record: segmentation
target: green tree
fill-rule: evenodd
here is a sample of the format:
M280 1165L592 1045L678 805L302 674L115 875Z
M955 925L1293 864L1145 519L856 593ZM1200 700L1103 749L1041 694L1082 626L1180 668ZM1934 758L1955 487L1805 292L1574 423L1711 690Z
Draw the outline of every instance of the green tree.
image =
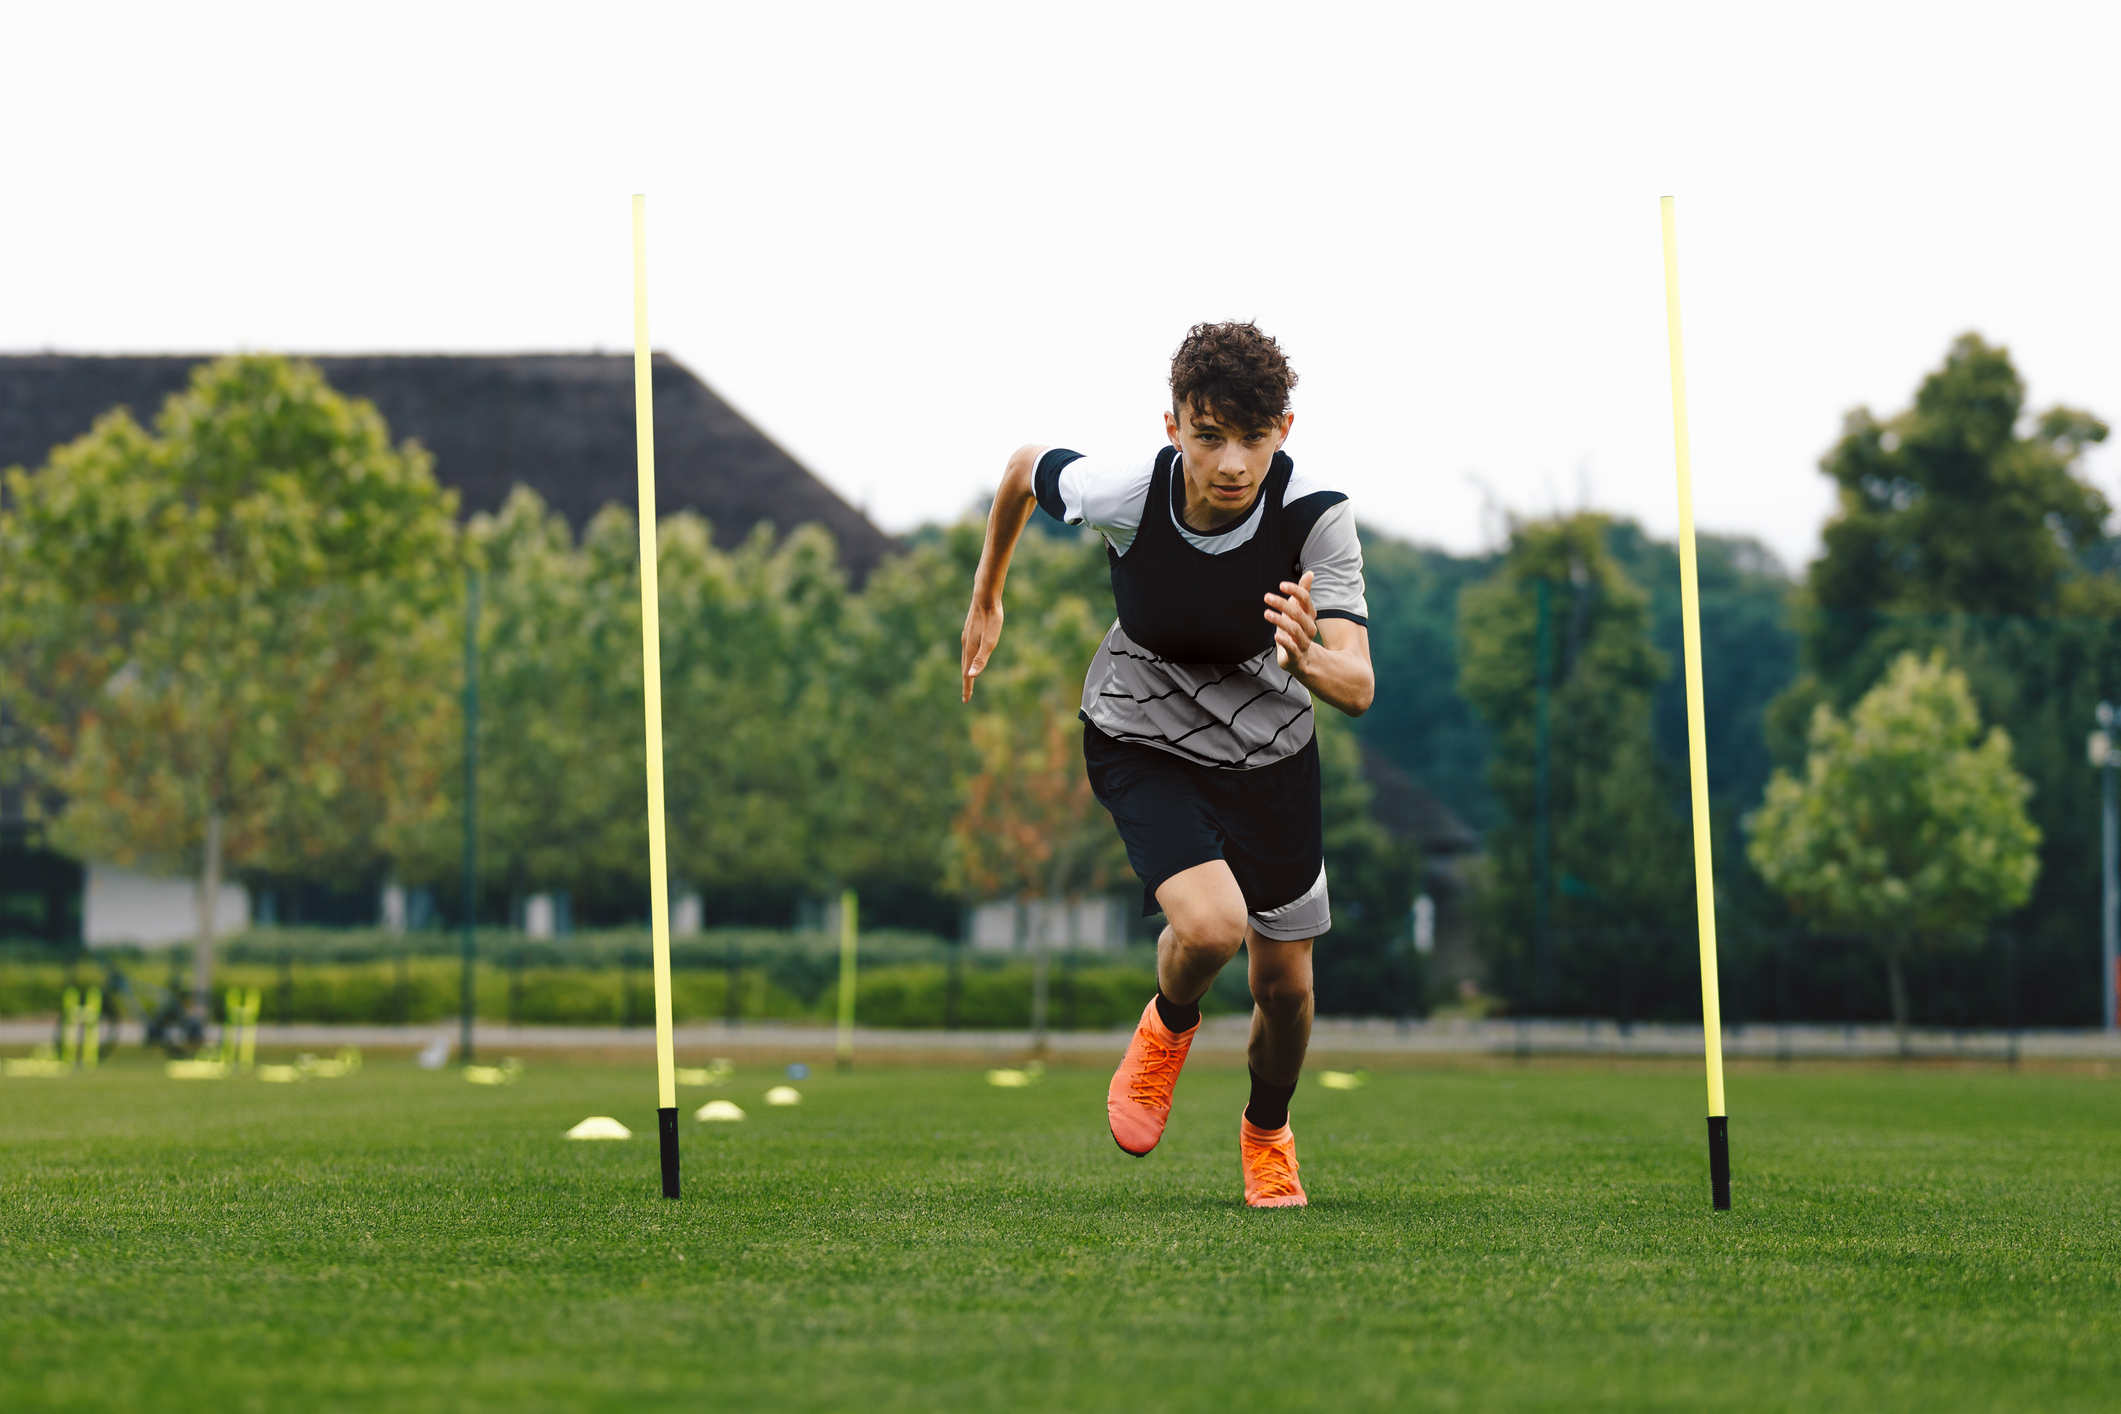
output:
M1324 851L1334 912L1333 934L1318 950L1313 981L1320 1011L1338 1015L1403 1015L1419 1009L1423 976L1413 947L1411 910L1426 858L1396 844L1371 814L1372 788L1364 773L1359 725L1323 703L1314 703L1320 760ZM1226 968L1232 994L1244 992L1243 976Z
M637 535L633 513L614 504L595 515L579 537L528 488L518 488L496 516L475 518L470 534L485 567L481 636L480 853L483 871L503 881L511 897L554 888L595 895L624 915L645 911L646 811ZM778 541L766 526L729 551L718 549L704 520L683 512L663 519L658 538L667 823L672 877L714 893L789 893L832 871L829 784L837 763L832 690L842 660L849 599L830 537L810 526ZM434 865L446 870L450 856L439 848Z
M1478 829L1495 822L1495 807L1487 779L1491 745L1487 728L1458 688L1460 597L1464 589L1494 576L1498 555L1460 557L1365 530L1364 545L1372 644L1378 678L1378 702L1355 726L1365 745L1391 759ZM1702 534L1698 546L1712 799L1745 810L1756 804L1773 765L1761 732L1765 709L1796 674L1797 635L1792 613L1795 584L1770 551L1751 537ZM1631 521L1615 520L1607 546L1631 580L1651 593L1652 643L1674 663L1682 652L1677 546L1651 539ZM1658 752L1670 762L1685 761L1687 729L1682 681L1669 672L1654 690L1653 715Z
M1786 688L1797 673L1798 638L1793 616L1796 583L1767 547L1751 537L1703 534L1696 540L1710 792L1717 809L1751 810L1758 803L1775 762L1768 752L1763 725L1767 706ZM1683 652L1679 559L1676 544L1653 540L1632 522L1615 522L1608 545L1631 579L1651 593L1652 642L1670 663L1680 662ZM1688 731L1683 674L1668 671L1653 693L1653 719L1659 754L1676 765L1686 760Z
M974 749L974 767L960 782L961 807L952 827L948 879L966 898L1014 897L1020 908L1037 898L1073 908L1085 892L1103 889L1125 868L1125 855L1113 822L1092 793L1083 762L1083 727L1078 715L1081 669L1096 649L1104 628L1079 596L1049 597L1038 619L1029 623L1021 605L1011 621L1018 638L1005 666L993 666L981 677L977 711L961 707ZM1035 1047L1043 1050L1047 1008L1047 951L1042 931L1029 940L1033 962L1032 1027Z
M843 804L834 797L841 752L860 745L835 738L835 686L845 652L850 598L831 538L818 526L803 527L777 542L770 527L760 527L730 553L715 551L705 522L689 517L666 520L661 534L666 742L674 868L710 888L790 890L847 880L835 847L835 823Z
M1964 675L1946 666L1942 653L1924 657L1902 654L1845 719L1823 703L1814 712L1804 776L1777 770L1762 808L1749 822L1755 868L1803 914L1831 928L1870 934L1885 956L1895 1025L1905 1054L1909 1012L1904 962L1912 948L1976 944L1990 919L2025 902L2037 877L2040 834L2024 809L2033 787L2012 767L2010 737L1999 725L1982 734L1980 716Z
M1488 729L1458 688L1462 591L1495 575L1500 558L1492 555L1462 557L1401 541L1365 528L1362 539L1372 653L1377 683L1375 704L1353 727L1363 743L1400 766L1477 829L1494 824L1497 811L1486 776L1491 744Z
M1812 600L1825 609L2028 614L2052 610L2074 565L2073 550L2099 541L2109 508L2104 496L2078 474L2077 461L2086 447L2106 439L2108 427L2088 413L2057 406L2025 422L2025 387L2007 352L1969 332L1954 343L1942 367L1924 379L1911 408L1883 422L1861 407L1847 415L1841 439L1821 463L1838 488L1838 513L1824 530L1825 552L1808 578Z
M952 823L947 877L953 890L970 899L999 897L1069 899L1107 884L1125 863L1116 830L1090 789L1083 763L1079 709L1084 673L1110 621L1110 595L1092 545L1079 537L1039 537L1023 540L1009 584L1010 625L970 707L958 707L974 753L958 784L959 808Z
M831 733L820 809L830 840L825 853L829 873L864 890L865 897L939 895L949 892L946 876L950 825L962 802L956 785L975 767L968 717L959 700L959 633L979 548L980 527L967 522L952 528L938 543L921 545L878 566L850 605L840 632L829 699ZM1028 580L1012 586L1029 591Z
M956 708L953 606L963 577L948 546L930 545L880 565L861 594L849 592L830 537L813 525L779 538L764 525L731 550L717 549L704 520L679 513L659 527L666 792L672 877L701 888L727 912L783 904L794 893L832 883L897 895L939 891L956 781L968 758L967 720ZM475 518L470 535L486 567L482 620L481 861L513 894L563 887L596 898L604 911L635 917L644 906L646 848L636 539L632 514L609 506L576 537L533 493L519 488L497 516ZM429 855L438 878L453 866L444 830Z
M200 882L195 987L202 1006L211 988L215 929L212 904L225 871L379 873L392 831L412 828L433 809L447 728L448 607L457 589L454 498L438 486L418 445L395 446L374 407L336 394L309 364L249 355L202 365L147 430L119 408L33 473L8 472L9 507L0 518L5 584L16 700L43 740L54 800L64 801L54 838L81 855L194 871Z
M466 532L480 578L478 859L481 878L498 881L512 899L540 889L620 888L645 875L645 794L640 696L640 647L630 519L609 510L588 528L579 547L569 525L528 488L517 487L497 513L473 516ZM447 804L402 868L408 877L438 883L456 879L461 845L462 718L454 716L445 780Z
M1792 767L1803 759L1813 710L1822 702L1845 714L1902 653L1942 651L1965 676L1984 719L2005 726L2016 745L2017 765L2035 785L2030 808L2042 835L2043 868L2031 900L2012 924L2032 1015L2051 1024L2079 1023L2097 1014L2096 918L2098 869L2096 777L2082 765L2081 744L2097 702L2121 692L2121 584L2113 542L2103 538L2109 503L2085 475L2084 453L2109 435L2101 418L2062 406L2032 413L2008 351L1969 333L1954 343L1942 365L1923 378L1911 407L1884 419L1857 408L1820 466L1835 481L1838 507L1799 598L1802 672L1767 712L1768 740L1777 760Z
M1884 420L1861 406L1846 415L1842 436L1819 465L1836 484L1837 511L1822 532L1824 553L1809 569L1801 598L1804 672L1771 711L1769 727L1787 760L1796 757L1815 703L1846 707L1903 651L1926 646L1923 637L1939 616L2037 616L2121 613L2121 587L2086 563L2087 552L2101 549L2110 504L2082 473L2082 454L2108 436L2108 426L2092 414L2059 406L2027 418L2024 383L2006 351L1969 332L1954 342L1942 367L1925 377L1910 408Z
M1495 742L1489 777L1504 822L1490 834L1482 945L1501 983L1520 1004L1573 1005L1556 987L1559 959L1541 959L1538 920L1544 890L1554 929L1668 926L1683 916L1690 900L1686 823L1651 737L1651 695L1668 666L1650 642L1649 597L1623 571L1608 548L1613 524L1601 514L1583 513L1515 524L1499 571L1461 596L1460 689L1486 722ZM1551 693L1548 712L1550 871L1542 880L1539 860L1538 711L1542 638Z

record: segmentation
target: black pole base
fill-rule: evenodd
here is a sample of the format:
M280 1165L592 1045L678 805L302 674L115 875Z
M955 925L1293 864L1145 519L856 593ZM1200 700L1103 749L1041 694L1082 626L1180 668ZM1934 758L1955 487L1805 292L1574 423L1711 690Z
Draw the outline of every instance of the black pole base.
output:
M1709 1154L1713 1209L1726 1212L1731 1207L1730 1168L1727 1116L1708 1117Z
M677 1200L680 1196L680 1175L678 1111L676 1107L658 1108L662 1185L663 1197Z

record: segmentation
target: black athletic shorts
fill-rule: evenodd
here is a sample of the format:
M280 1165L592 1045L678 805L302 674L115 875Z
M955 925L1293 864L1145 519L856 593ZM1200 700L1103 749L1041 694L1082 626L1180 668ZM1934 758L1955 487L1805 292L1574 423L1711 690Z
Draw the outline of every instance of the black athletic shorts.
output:
M1155 747L1116 740L1084 719L1084 756L1093 792L1115 820L1133 868L1144 884L1144 915L1159 912L1154 891L1173 875L1216 858L1226 861L1242 893L1254 929L1264 937L1295 940L1324 934L1331 922L1322 854L1321 780L1316 739L1281 761L1247 771L1216 771Z

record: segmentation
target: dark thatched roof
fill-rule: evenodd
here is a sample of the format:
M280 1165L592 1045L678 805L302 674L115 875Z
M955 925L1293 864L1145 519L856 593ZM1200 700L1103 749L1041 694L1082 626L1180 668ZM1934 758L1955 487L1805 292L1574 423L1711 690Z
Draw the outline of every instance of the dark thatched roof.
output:
M459 491L464 512L497 510L516 483L531 487L578 528L608 502L631 508L637 498L631 355L311 356L334 388L375 403L398 440L416 438L434 454L437 479ZM666 355L656 355L654 373L659 512L695 511L712 521L718 544L735 544L763 520L783 531L814 521L833 533L849 571L860 580L892 548L888 537L735 411L689 370ZM149 422L168 395L182 388L200 356L0 356L0 467L42 465L52 449L86 432L96 417L121 404Z

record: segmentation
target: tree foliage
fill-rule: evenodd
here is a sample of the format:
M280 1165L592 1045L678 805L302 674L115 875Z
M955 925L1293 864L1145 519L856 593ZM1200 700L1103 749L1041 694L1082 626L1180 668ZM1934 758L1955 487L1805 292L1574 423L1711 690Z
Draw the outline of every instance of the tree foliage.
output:
M1697 536L1697 576L1710 794L1717 812L1750 810L1758 803L1774 764L1763 734L1765 710L1796 673L1798 642L1792 611L1796 584L1770 550L1750 537L1704 533ZM1669 664L1680 663L1684 651L1679 557L1676 544L1653 540L1635 523L1616 520L1607 543L1629 578L1651 594L1651 641ZM1653 693L1654 734L1661 757L1682 764L1689 750L1684 674L1668 670Z
M952 823L949 874L953 888L969 897L1068 898L1108 886L1125 868L1125 855L1110 817L1095 800L1084 768L1079 708L1083 667L1095 652L1107 624L1065 572L1084 557L1081 547L1041 536L1023 541L1020 572L1011 576L1018 602L1004 646L980 681L968 728L975 758L960 782L961 807Z
M1998 725L1982 733L1980 716L1964 674L1947 667L1941 652L1925 658L1904 653L1845 718L1824 703L1815 708L1804 775L1776 772L1762 808L1749 822L1751 859L1764 878L1805 916L1829 928L1871 934L1887 951L1896 1020L1904 1031L1908 1018L1901 957L1910 946L1975 943L1989 920L2026 902L2038 874L2040 833L2024 808L2033 788L2012 765L2010 735Z
M0 784L31 783L56 841L81 855L191 874L225 870L258 886L326 880L350 892L393 878L454 900L462 849L466 586L478 584L478 859L488 917L498 895L571 890L585 917L619 923L647 912L637 540L631 513L611 506L577 531L525 489L460 529L420 447L396 444L372 406L336 395L311 366L269 357L211 363L146 427L119 409L35 472L11 472L0 530ZM821 530L762 527L734 548L717 548L704 521L677 514L658 531L669 844L673 877L707 896L710 918L782 921L795 893L844 884L919 904L926 927L948 927L944 899L1121 886L1125 853L1083 778L1076 704L1087 660L1114 614L1103 547L1062 526L1025 541L1010 588L1011 627L971 709L957 702L957 636L981 539L977 519L929 531L852 588ZM1360 751L1348 724L1326 711L1318 727L1339 936L1318 977L1344 1008L1400 1007L1413 866L1369 818Z
M1686 823L1651 736L1651 695L1668 666L1650 642L1649 597L1622 569L1610 551L1611 522L1601 514L1581 514L1515 524L1499 571L1461 596L1460 689L1487 724L1495 743L1489 778L1504 821L1490 836L1483 945L1502 985L1518 1000L1533 1001L1536 910L1542 884L1537 856L1542 594L1549 684L1551 875L1547 885L1557 927L1664 926L1683 914L1689 900Z
M1465 557L1403 542L1365 528L1363 535L1364 567L1377 691L1374 705L1354 726L1365 745L1389 758L1477 829L1494 823L1496 811L1486 772L1492 745L1486 725L1458 689L1457 667L1461 654L1460 595L1467 587L1492 577L1500 561L1494 554Z
M886 563L861 594L850 593L829 535L812 526L778 538L764 525L731 550L718 549L704 520L687 512L665 518L657 533L667 818L672 877L716 900L782 898L805 887L890 880L932 890L941 883L941 853L964 749L963 733L936 729L935 716L954 705L955 660L943 654L945 603L958 592L948 554L934 550ZM474 518L469 535L482 564L479 846L483 868L506 881L510 893L565 889L598 899L607 913L630 918L645 910L646 830L637 533L631 513L609 506L576 536L533 492L519 487L496 516ZM453 835L436 830L412 872L439 882L456 870ZM450 776L450 812L461 808Z
M1942 655L1903 654L1846 718L1823 704L1815 711L1803 777L1777 770L1761 810L1750 821L1752 857L1764 876L1807 914L1836 929L1960 937L1976 934L1990 918L2025 901L2038 874L2038 832L2024 809L2033 788L2012 766L2010 736L1998 725L1984 733L1965 675L1946 666Z
M1799 756L1813 706L1822 700L1843 709L1874 682L1900 652L1930 647L1929 626L1950 616L2013 617L2121 613L2121 589L2103 569L2108 501L2083 475L2082 454L2108 436L2108 425L2089 413L2058 406L2028 418L2023 381L2006 351L1970 333L1954 342L1942 367L1924 377L1911 407L1885 420L1860 406L1847 415L1841 437L1819 464L1836 485L1837 511L1822 532L1824 552L1808 571L1802 595L1803 673L1770 711L1769 730L1786 760Z
M2108 435L2107 425L2088 413L2058 406L2025 421L2025 387L2007 352L1970 333L1955 341L1942 367L1924 379L1909 410L1882 421L1864 407L1848 414L1840 440L1820 464L1837 486L1838 512L1824 530L1825 552L1809 576L1810 598L1823 609L2030 615L2057 609L2081 548L2099 543L2110 507L2102 494L2078 473L2082 452Z
M81 855L199 871L211 883L223 864L249 871L373 873L394 832L414 828L431 805L447 715L424 685L443 670L458 548L452 496L437 485L417 445L394 446L373 406L337 395L310 365L249 355L202 365L147 430L119 408L35 472L11 471L1 528L13 706L42 737L46 807L61 806L54 838ZM211 942L211 912L201 902L202 941ZM201 949L201 988L208 982L211 949Z
M2044 866L2025 909L2011 924L2030 992L2056 1018L2097 1016L2097 954L2083 945L2098 903L2096 777L2082 766L2081 743L2097 703L2121 691L2121 578L2105 527L2110 504L2085 474L2084 453L2109 435L2101 418L2064 406L2028 412L2023 381L2006 350L1970 333L1956 341L1904 411L1882 419L1859 407L1820 466L1836 483L1837 511L1801 592L1802 670L1768 710L1769 747L1785 765L1803 761L1815 708L1822 703L1844 713L1904 654L1942 652L1962 673L1984 718L2005 726L2016 746L2016 764L2034 784L2030 812L2041 833Z

